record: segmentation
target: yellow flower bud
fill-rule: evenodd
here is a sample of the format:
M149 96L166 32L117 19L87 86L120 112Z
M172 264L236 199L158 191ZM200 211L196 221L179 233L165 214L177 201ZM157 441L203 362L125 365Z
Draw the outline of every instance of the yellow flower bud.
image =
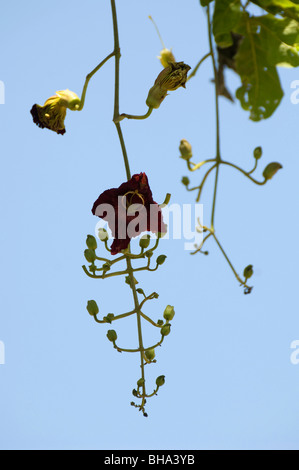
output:
M186 160L188 160L192 158L192 147L190 143L185 139L182 139L180 143L179 149L181 154L181 157Z
M170 64L175 62L175 58L173 54L171 49L163 48L160 53L160 55L158 58L164 68L169 66Z

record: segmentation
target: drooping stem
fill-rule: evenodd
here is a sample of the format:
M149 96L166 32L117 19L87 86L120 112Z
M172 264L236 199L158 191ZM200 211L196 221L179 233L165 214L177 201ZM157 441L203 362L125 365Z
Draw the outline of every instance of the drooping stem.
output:
M208 23L209 41L214 73L215 91L216 120L216 166L215 184L214 187L213 202L211 218L211 227L214 228L214 223L216 204L216 200L218 185L219 171L221 159L220 148L220 124L219 101L219 96L217 72L216 62L212 38L212 30L210 10L210 6L208 5L207 9Z
M144 120L148 118L151 114L154 108L153 107L149 107L147 112L143 115L132 115L123 113L117 117L115 118L115 122L119 122L126 118L129 119L140 120Z
M121 146L125 166L126 174L128 181L131 177L131 175L128 157L124 140L120 124L116 122L119 115L119 79L120 57L121 57L119 39L117 17L116 8L115 4L115 0L111 0L112 17L113 21L114 43L115 65L115 82L114 103L114 107L113 120L115 124L119 138Z
M206 54L198 63L190 74L186 81L188 81L195 76L199 68L211 54L211 52L210 52Z
M222 160L221 163L222 164L227 165L239 171L240 172L254 183L261 186L266 184L267 180L265 178L263 182L258 181L251 176L251 174L255 169L249 172L247 172L238 166L230 162L227 162Z
M144 406L144 397L146 393L145 386L144 360L143 356L144 350L142 334L141 317L141 310L136 289L135 282L131 261L128 257L127 261L127 265L130 278L131 287L133 294L135 308L136 312L137 320L138 338L140 354L141 377L143 380L142 390L143 392L143 397L141 407L142 410Z
M113 121L114 121L118 134L121 146L126 172L128 181L131 177L129 162L125 144L120 124L117 120L119 116L119 74L120 56L121 58L119 39L117 17L115 0L111 0L112 17L113 21L114 40L115 62L115 86L114 109ZM141 316L140 312L141 310L136 289L135 282L134 273L130 257L126 257L127 269L134 300L134 304L137 318L138 340L139 344L141 366L141 376L143 380L142 391L143 398L140 407L144 412L145 396L146 392L145 387L145 381L144 366L143 351L144 349L143 345L141 321Z
M88 86L90 80L97 71L111 58L115 55L115 51L114 51L110 54L96 67L86 76L86 78L81 96L80 105L78 109L78 111L81 111L83 109L85 101L86 94Z

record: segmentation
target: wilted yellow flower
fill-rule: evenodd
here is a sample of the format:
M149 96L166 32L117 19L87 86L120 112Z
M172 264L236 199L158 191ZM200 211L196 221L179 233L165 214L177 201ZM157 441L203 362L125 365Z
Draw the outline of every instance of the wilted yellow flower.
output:
M191 67L183 62L174 62L162 70L162 71L158 76L153 87L150 90L146 102L147 106L154 108L158 108L164 99L167 95L167 91L173 91L182 86L184 89L187 79L187 74Z
M171 91L175 90L181 86L185 88L185 86L187 79L187 74L191 67L183 62L176 62L172 63L163 70L158 76L155 82L155 86L157 83L163 91Z
M32 115L34 123L41 128L47 128L57 133L62 135L66 132L64 122L66 115L66 110L69 109L74 111L80 109L80 99L75 93L67 89L68 90L57 91L56 94L48 99L43 106L35 104L30 111Z
M175 63L175 58L173 54L171 49L163 48L160 53L160 57L159 55L158 58L164 68L168 67L170 64L171 63Z

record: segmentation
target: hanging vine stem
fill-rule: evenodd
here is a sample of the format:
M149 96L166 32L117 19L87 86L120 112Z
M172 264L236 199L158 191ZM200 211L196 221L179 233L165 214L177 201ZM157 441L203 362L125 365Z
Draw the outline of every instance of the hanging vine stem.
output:
M137 381L138 389L133 391L133 395L141 399L141 404L137 405L133 402L131 404L140 410L146 416L145 410L146 398L155 395L160 387L164 382L164 376L158 377L156 381L157 387L153 393L149 395L146 393L145 376L145 364L155 362L154 357L155 356L154 349L162 344L165 335L168 335L170 331L170 325L164 312L165 323L161 320L156 323L141 311L143 306L147 301L159 297L156 293L146 296L142 289L136 289L137 282L134 276L134 273L145 270L152 271L156 271L161 263L162 265L167 256L161 255L157 259L155 268L150 268L151 257L154 251L158 246L162 234L158 234L157 239L153 247L149 250L145 252L141 244L142 249L140 255L133 255L130 250L130 245L124 255L117 260L125 259L126 263L126 270L120 274L127 274L126 283L131 287L134 303L134 308L133 313L136 313L138 336L138 349L131 349L119 348L114 339L113 343L115 348L120 352L140 352L140 360L141 378ZM122 115L119 114L119 89L120 49L117 16L115 0L111 0L111 6L113 23L114 39L115 73L114 107L113 120L116 127L121 147L126 172L127 180L131 180L131 175L130 166L120 122L123 118L134 119L146 119L151 113L153 109L150 105L148 111L144 116ZM142 318L147 321L153 326L161 329L161 339L153 346L145 348L143 343L142 326L141 322ZM133 259L146 258L148 258L146 266L139 268L133 268L132 263ZM164 201L160 206L161 209L168 204L171 196L167 194ZM140 303L138 297L138 292L144 296L144 300ZM170 316L175 314L172 306L167 306L171 311ZM117 317L131 316L132 311Z
M115 63L115 83L114 106L114 111L113 120L115 124L119 138L123 156L126 171L126 175L128 180L131 178L131 174L128 157L122 131L120 123L118 122L119 114L119 79L120 57L121 57L120 50L118 27L116 7L115 0L111 0L112 17L113 21L114 41ZM136 289L134 275L130 257L126 257L127 268L129 275L131 288L133 295L136 314L137 318L138 338L140 354L140 361L142 384L142 401L140 408L144 414L145 397L146 393L145 384L144 361L143 356L143 349L144 351L143 342L141 320L141 310Z
M199 186L189 188L189 179L184 177L182 181L188 191L198 190L196 201L198 203L200 200L204 186L208 178L215 169L215 175L211 215L210 223L210 227L205 227L199 224L198 232L208 232L199 247L196 246L196 250L191 254L201 253L208 254L208 251L202 251L204 244L212 237L222 253L236 278L244 288L244 293L250 293L252 289L247 283L247 278L244 274L244 280L238 275L229 258L219 241L216 235L215 228L215 219L217 196L219 181L220 166L223 165L229 166L240 172L256 185L264 185L267 181L266 176L263 182L256 181L251 175L257 168L258 160L256 158L254 167L251 171L247 172L241 168L234 164L223 160L221 156L220 133L220 117L219 94L219 86L216 59L213 42L212 20L210 10L210 4L207 8L208 35L210 51L201 59L191 75L190 73L189 79L193 77L201 64L209 57L211 57L214 77L213 81L215 86L215 104L216 126L216 157L208 159L196 164L191 161L192 155L192 150L190 144L186 141L182 141L181 143L185 142L181 150L181 157L186 161L189 172L194 172L198 170L203 166L210 163L212 164L209 169L205 173Z

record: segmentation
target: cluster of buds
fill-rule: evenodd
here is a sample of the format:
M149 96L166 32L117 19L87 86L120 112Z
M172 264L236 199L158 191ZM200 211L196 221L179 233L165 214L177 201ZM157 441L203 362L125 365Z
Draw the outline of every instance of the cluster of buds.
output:
M270 162L265 168L263 172L264 182L266 182L271 179L272 179L275 174L281 169L283 168L281 164L277 162ZM256 166L259 159L260 160L263 154L263 152L262 147L258 146L260 147L255 148L253 154L254 158L256 161Z

